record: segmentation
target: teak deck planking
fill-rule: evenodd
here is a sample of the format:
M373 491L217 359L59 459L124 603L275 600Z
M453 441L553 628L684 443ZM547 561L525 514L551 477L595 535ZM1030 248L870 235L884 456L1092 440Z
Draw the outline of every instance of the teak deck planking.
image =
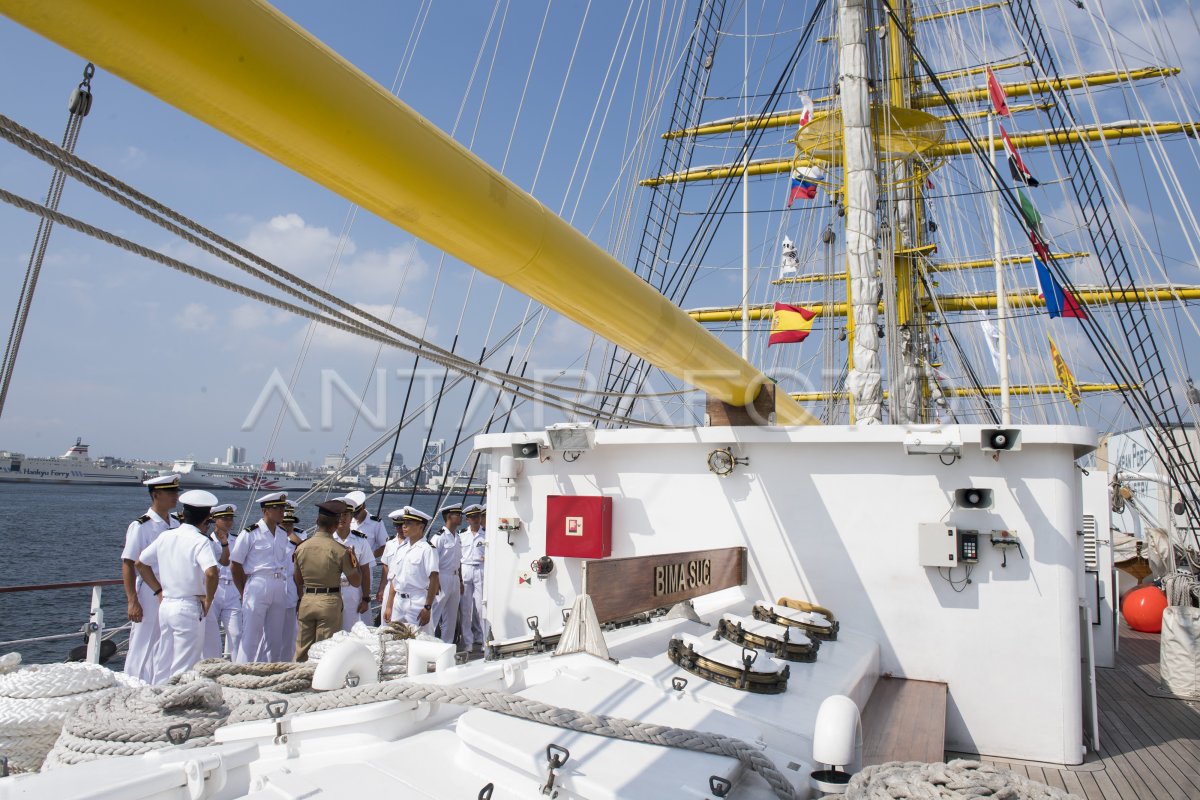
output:
M984 756L982 760L1070 792L1086 800L1200 800L1200 701L1169 696L1159 685L1159 636L1136 632L1122 627L1116 667L1097 669L1097 689L1100 723L1100 751L1088 754L1086 763L1074 767L1022 761L1010 761ZM980 758L969 754L946 752L944 758Z

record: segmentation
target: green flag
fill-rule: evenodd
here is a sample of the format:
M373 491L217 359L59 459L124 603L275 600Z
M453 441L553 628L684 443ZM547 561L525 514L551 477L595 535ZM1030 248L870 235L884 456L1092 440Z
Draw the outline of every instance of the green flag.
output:
M1021 210L1027 224L1031 230L1040 233L1041 217L1029 198L1024 191L1019 188L1017 189Z

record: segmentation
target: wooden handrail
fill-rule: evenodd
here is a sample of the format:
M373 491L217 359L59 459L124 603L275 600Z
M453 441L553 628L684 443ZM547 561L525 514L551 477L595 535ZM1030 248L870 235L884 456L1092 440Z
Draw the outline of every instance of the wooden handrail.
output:
M67 589L76 588L88 588L96 586L108 586L119 585L124 582L120 579L107 579L101 580L32 585L0 587L0 593L10 593L34 591Z

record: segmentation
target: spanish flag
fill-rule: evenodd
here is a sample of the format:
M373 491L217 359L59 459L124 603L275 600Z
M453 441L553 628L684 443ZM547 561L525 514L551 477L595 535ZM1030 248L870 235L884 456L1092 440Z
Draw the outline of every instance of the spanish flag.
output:
M775 302L768 345L798 342L804 341L811 331L812 321L816 316L815 312L802 307Z

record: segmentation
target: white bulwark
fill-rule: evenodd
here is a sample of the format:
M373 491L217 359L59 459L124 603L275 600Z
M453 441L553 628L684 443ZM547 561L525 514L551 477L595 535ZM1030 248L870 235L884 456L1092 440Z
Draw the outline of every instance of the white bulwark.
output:
M748 616L751 603L788 597L817 603L835 612L843 633L820 650L816 665L843 658L842 678L809 684L805 664L793 664L785 703L810 704L796 714L794 735L809 737L816 705L831 692L847 693L862 707L881 673L948 684L946 746L948 750L1077 765L1083 758L1088 681L1081 673L1081 642L1090 643L1093 628L1085 604L1094 587L1084 568L1082 472L1074 461L1092 450L1097 436L1087 427L1023 426L1016 450L997 452L980 447L988 430L979 426L828 427L795 429L707 428L666 431L597 431L594 448L562 458L539 433L478 436L476 450L490 455L487 615L496 639L528 635L526 618L537 615L543 631L556 629L582 587L582 559L555 558L548 576L537 575L535 562L547 553L546 497L554 494L612 496L612 558L730 547L747 547L746 585L695 600L703 617L725 604ZM938 523L966 534L956 567L921 567L918 532L923 523ZM758 694L713 703L765 723L773 723ZM958 489L990 489L990 506L969 508L955 495ZM709 466L710 453L727 448L735 460L731 474L720 476ZM540 440L540 457L514 458L513 444ZM1103 504L1103 491L1090 495ZM1102 507L1091 514L1107 519Z

